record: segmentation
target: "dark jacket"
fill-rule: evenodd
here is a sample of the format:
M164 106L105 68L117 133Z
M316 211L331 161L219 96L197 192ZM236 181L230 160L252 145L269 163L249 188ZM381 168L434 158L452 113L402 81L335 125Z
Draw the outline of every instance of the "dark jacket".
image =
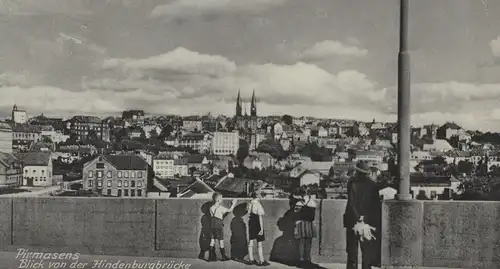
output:
M361 216L365 217L363 222L377 228L380 224L381 214L381 201L377 184L368 178L361 177L350 180L347 185L348 199L344 217L344 228L352 228L357 223Z

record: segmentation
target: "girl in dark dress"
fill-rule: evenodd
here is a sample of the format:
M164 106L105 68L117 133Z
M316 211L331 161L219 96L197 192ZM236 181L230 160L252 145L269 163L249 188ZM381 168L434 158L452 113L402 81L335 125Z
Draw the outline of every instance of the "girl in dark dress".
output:
M307 188L303 188L300 190L300 194L302 197L295 205L295 210L297 217L295 224L295 232L294 230L295 237L298 241L299 259L299 266L309 268L316 266L312 263L311 259L312 239L316 237L316 228L314 224L315 215L316 209L316 203L313 199L311 189Z
M261 266L266 266L270 264L264 260L263 253L263 249L262 244L265 239L264 231L263 226L263 216L265 213L263 208L259 200L260 198L260 193L253 192L251 195L252 199L247 206L247 211L249 214L248 225L249 243L248 247L249 263ZM258 252L260 262L255 262L253 255L253 248L254 242L257 242Z

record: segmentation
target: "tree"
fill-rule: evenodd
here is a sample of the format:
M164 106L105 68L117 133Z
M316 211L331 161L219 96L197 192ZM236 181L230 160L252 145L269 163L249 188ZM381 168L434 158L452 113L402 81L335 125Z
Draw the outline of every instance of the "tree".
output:
M249 152L249 146L247 141L243 139L240 139L239 142L239 146L238 150L236 154L236 158L238 161L240 166L243 166L244 161L247 156L248 158Z
M472 162L461 160L457 165L457 171L460 175L461 174L471 175L474 170L474 165Z
M46 135L42 136L41 141L42 143L49 144L53 144L53 142L49 136L44 136Z
M168 124L164 126L163 126L162 130L160 135L159 135L162 140L166 138L171 135L174 130L173 126L169 124Z
M287 114L285 114L286 115L283 115L281 120L283 120L281 121L288 125L292 125L293 123L293 117Z
M281 144L281 143L273 138L268 138L261 142L257 148L257 151L270 154L272 157L278 161L285 159L288 155L288 154L283 148Z

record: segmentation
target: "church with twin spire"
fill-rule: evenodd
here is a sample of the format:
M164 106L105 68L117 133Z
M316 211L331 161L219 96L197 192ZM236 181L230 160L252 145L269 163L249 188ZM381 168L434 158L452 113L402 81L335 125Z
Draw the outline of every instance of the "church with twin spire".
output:
M236 103L235 120L235 125L236 129L241 133L240 137L244 138L248 143L253 150L256 146L257 140L257 136L258 122L256 101L255 91L253 91L250 106L250 115L248 115L246 107L243 114L243 109L244 105L239 90L237 97Z

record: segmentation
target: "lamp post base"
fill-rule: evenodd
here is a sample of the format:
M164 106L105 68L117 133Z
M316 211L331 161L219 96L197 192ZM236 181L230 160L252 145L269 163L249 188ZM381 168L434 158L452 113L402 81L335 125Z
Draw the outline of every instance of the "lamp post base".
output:
M396 194L395 199L398 200L413 200L413 198L411 194Z

